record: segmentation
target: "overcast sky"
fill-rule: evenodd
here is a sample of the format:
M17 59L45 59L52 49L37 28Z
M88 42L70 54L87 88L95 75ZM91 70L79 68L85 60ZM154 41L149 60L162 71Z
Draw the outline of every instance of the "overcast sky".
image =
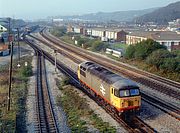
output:
M0 17L11 17L27 19L31 19L46 18L47 16L66 15L82 14L89 13L93 13L101 11L104 12L118 11L135 10L151 8L156 7L160 7L168 5L170 3L178 1L179 0L0 0Z

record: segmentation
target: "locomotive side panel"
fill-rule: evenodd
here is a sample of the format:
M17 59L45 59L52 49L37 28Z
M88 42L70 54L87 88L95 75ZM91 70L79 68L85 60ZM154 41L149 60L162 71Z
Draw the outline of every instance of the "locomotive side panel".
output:
M86 82L86 83L89 87L90 88L91 88L92 78L91 79L91 75L87 70L86 72L86 78L84 82Z
M105 82L96 75L93 74L88 71L88 69L80 65L79 64L78 73L78 77L81 81L82 82L96 93L107 101L110 102L110 86L109 84Z
M92 84L91 85L92 87L98 94L99 95L107 101L110 102L110 85L105 82L97 76L93 74L91 74L92 83L91 81Z

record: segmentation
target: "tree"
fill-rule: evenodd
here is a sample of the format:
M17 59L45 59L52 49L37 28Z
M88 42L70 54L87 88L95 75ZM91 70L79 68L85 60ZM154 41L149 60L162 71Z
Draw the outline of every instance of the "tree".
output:
M104 50L104 52L107 47L107 44L104 43L100 41L95 41L92 45L91 50L94 51L99 51Z
M126 50L125 55L124 54L125 58L130 59L134 58L135 48L135 46L134 45L130 45Z
M81 39L77 40L78 42L78 46L80 46L81 48L82 44L85 44L87 40L84 38L79 38Z
M163 70L174 72L174 71L178 71L178 61L174 58L166 58L162 61L164 62L160 65L160 69L165 69Z
M158 68L164 63L164 59L167 58L173 57L172 56L168 50L160 49L155 51L153 53L147 57L146 62L148 64L156 66Z
M147 58L152 52L158 49L166 49L166 47L162 45L161 45L157 42L155 42L155 41L151 39L146 39L148 40L145 40L136 44L133 46L130 45L127 49L125 55L125 57L129 59L133 58L143 60Z
M166 49L166 47L151 39L150 39L143 41L137 44L135 48L134 58L135 57L137 59L143 60L149 56L152 52L158 49Z
M170 52L167 50L161 49L159 50L154 51L150 56L148 56L147 60L146 58L146 63L148 63L148 64L156 66L158 68L163 69L167 71L176 72L180 72L180 57L179 52L175 51L177 52Z
M56 27L54 28L53 29L52 34L59 37L64 36L62 35L66 34L66 28L64 27Z

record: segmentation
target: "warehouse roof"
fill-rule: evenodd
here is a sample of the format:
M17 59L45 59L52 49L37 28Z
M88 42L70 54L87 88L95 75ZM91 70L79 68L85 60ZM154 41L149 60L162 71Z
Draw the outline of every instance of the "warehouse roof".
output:
M128 35L141 37L148 38L159 41L162 40L178 40L179 42L180 38L180 35L175 32L167 31L139 31L141 32L138 31L134 32L133 32Z

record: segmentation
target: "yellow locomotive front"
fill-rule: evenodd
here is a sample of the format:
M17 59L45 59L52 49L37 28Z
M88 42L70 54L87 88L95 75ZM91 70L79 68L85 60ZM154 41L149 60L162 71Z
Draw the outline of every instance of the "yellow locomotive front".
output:
M123 81L119 81L117 86L117 83L115 86L111 87L111 103L118 111L118 112L135 111L139 110L139 109L141 105L141 98L139 89L137 85L132 82L128 84L131 84L131 86L121 86L121 82Z

